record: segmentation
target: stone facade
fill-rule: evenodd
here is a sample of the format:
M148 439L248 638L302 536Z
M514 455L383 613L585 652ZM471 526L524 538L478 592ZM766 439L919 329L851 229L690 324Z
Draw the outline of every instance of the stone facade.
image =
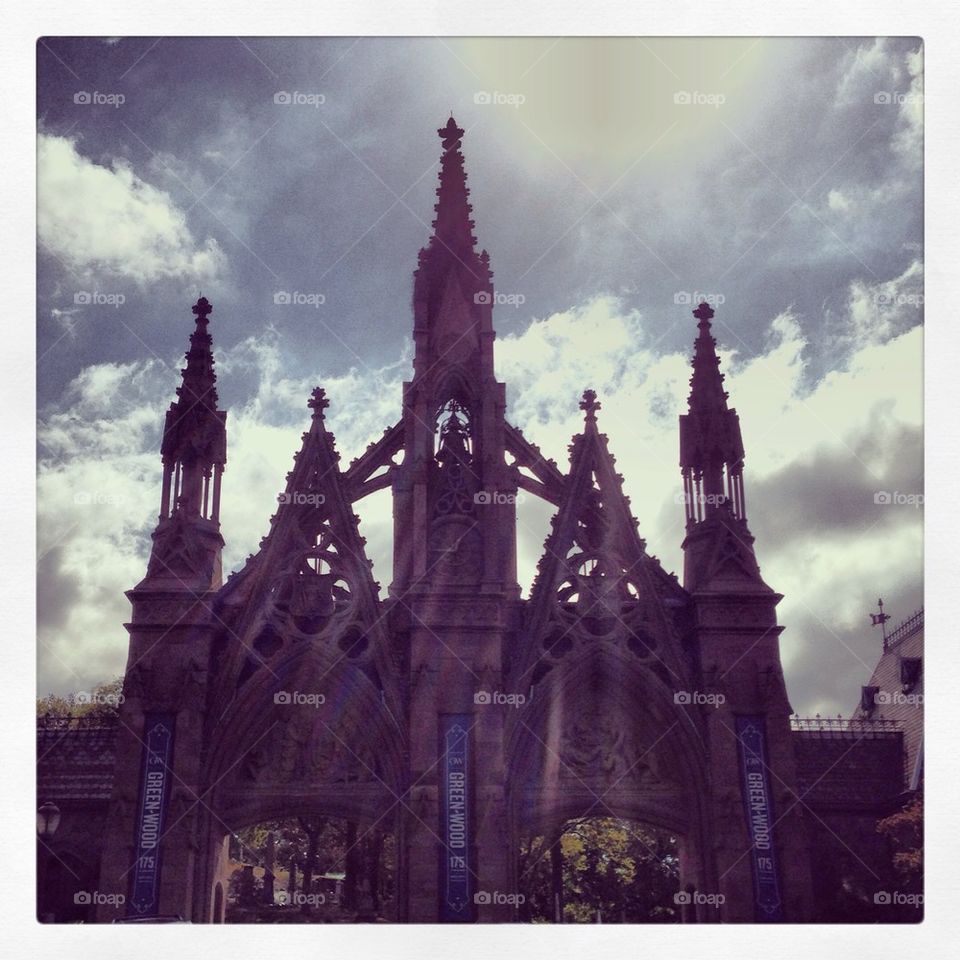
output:
M413 291L414 368L398 418L363 455L344 468L325 420L326 396L319 387L309 400L310 421L266 536L241 569L221 583L219 501L227 454L226 413L218 409L207 300L199 300L183 380L165 423L160 515L146 576L132 591L129 656L114 750L116 770L100 856L100 882L129 884L128 911L221 922L227 834L251 823L300 815L344 816L363 833L386 830L397 839L397 921L511 921L516 908L484 891L515 892L519 837L534 831L553 836L571 816L632 817L673 832L680 844L683 890L721 896L721 907L696 904L685 917L703 921L810 920L815 910L803 781L823 758L798 748L779 658L778 594L762 580L747 522L739 419L727 402L706 303L698 307L689 410L680 420L681 471L686 504L683 584L647 552L599 423L600 403L591 389L582 394L584 425L562 470L506 420L506 388L494 376L493 281L488 254L476 250L459 130L452 118L439 132L443 148L433 235L420 255ZM393 581L385 597L373 580L353 503L384 487L392 491L395 525ZM544 499L557 509L529 599L522 599L516 572L517 491ZM161 816L160 845L144 848L144 823ZM113 920L124 910L104 904L96 919Z

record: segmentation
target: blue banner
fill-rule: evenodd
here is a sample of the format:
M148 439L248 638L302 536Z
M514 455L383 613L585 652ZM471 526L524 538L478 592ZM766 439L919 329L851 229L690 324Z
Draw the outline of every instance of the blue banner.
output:
M469 731L473 721L470 714L450 714L440 716L440 784L441 889L440 918L441 922L472 922L475 918L472 890L473 863L470 806L470 776Z
M751 842L754 884L755 917L758 922L782 922L783 914L773 836L774 819L768 772L764 716L740 716L736 717L736 725L743 780L743 793Z
M171 790L173 744L176 715L168 713L152 713L145 716L145 744L135 838L135 858L127 910L127 916L152 916L158 913L161 867L161 847L166 811Z

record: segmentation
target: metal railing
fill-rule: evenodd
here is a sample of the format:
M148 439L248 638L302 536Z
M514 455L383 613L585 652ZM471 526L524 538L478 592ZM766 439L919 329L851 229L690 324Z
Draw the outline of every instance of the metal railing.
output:
M791 717L791 729L797 732L828 738L870 738L895 736L902 734L902 725L897 721L879 717L875 719L860 718L826 717L816 716L811 718Z
M45 714L37 716L37 731L56 732L78 730L113 730L117 725L117 718L103 715L77 716Z
M916 633L923 628L924 622L924 611L922 607L910 617L903 621L892 633L887 636L884 650L887 651L894 646Z

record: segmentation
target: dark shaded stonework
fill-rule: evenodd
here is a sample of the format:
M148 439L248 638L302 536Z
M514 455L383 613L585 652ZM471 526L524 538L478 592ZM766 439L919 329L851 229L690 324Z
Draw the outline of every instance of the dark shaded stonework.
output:
M440 132L443 147L433 236L420 254L413 287L414 367L397 421L353 463L343 465L325 421L326 395L319 387L308 401L309 422L267 534L240 570L221 583L220 489L227 457L226 414L218 408L207 300L200 299L181 387L165 422L160 516L145 578L128 593L133 608L124 696L109 758L86 783L83 802L94 803L100 890L128 890L144 800L142 785L146 729L160 718L172 728L157 897L146 912L221 921L227 834L262 820L326 814L395 834L397 855L397 921L511 921L516 909L501 897L477 901L472 892L517 890L518 839L524 834L554 835L568 818L587 815L634 818L673 832L680 840L682 889L723 896L721 908L700 904L685 912L687 920L749 922L759 919L757 862L749 825L740 730L760 739L770 842L765 848L767 917L804 922L817 912L810 840L830 817L874 816L902 790L900 734L865 740L847 754L848 743L793 730L780 660L776 592L762 580L747 522L739 419L727 402L706 303L699 306L689 409L680 423L681 470L686 504L683 584L647 551L599 422L601 405L591 389L580 400L585 421L563 470L505 420L506 388L494 375L493 280L488 254L476 250L459 130L452 118ZM393 581L385 596L373 580L353 504L385 487L392 491L395 525ZM517 492L545 499L557 509L529 598L522 600L516 572ZM57 756L41 763L41 799L53 798L74 815L65 770L75 761ZM466 837L460 860L451 859L451 823ZM124 909L104 904L96 919L111 920Z

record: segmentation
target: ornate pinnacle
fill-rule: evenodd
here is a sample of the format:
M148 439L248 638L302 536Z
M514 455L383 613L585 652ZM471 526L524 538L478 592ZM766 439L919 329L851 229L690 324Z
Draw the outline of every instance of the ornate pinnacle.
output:
M323 410L329 406L329 401L326 397L324 388L316 387L312 391L310 399L306 405L314 411L314 418L318 417L323 418Z
M209 301L201 295L196 304L192 306L192 311L197 318L198 323L206 323L213 308Z
M196 405L215 410L218 402L212 345L212 339L207 329L208 320L213 307L205 297L201 296L191 309L196 318L196 326L189 339L190 345L185 355L186 365L181 371L182 375L181 385L177 387L176 392L181 404L192 407Z
M722 386L725 378L719 371L720 359L716 352L716 342L710 333L711 326L710 322L716 312L705 302L701 302L692 314L698 321L699 334L694 343L693 372L690 382L692 390L689 399L689 408L708 409L718 411L727 409L726 405L727 395Z
M460 145L464 132L451 116L445 127L439 129L438 133L442 139L443 151L440 161L439 184L436 190L438 201L433 208L437 215L432 224L434 231L430 246L437 244L447 252L455 251L460 258L468 251L472 254L476 241L472 234L474 223L470 218L472 208L468 201L469 193ZM421 258L422 265L426 258Z
M452 115L451 115L445 127L438 129L437 133L441 137L443 149L446 152L459 149L465 130L458 127Z
M705 302L701 302L696 310L692 311L694 317L698 319L701 323L706 322L708 323L714 316L714 310Z
M586 389L583 394L582 399L579 405L581 409L585 411L585 418L586 422L596 422L596 411L601 409L601 404L596 400L597 395L595 391L591 389Z

